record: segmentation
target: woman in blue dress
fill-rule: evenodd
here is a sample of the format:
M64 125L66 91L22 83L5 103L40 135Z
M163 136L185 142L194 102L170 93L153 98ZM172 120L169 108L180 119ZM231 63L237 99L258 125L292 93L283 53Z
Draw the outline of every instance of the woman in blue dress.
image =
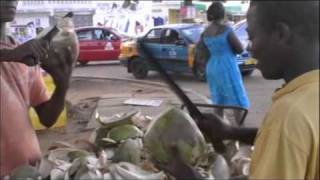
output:
M243 83L242 78L236 59L236 54L242 54L243 48L241 43L236 36L231 27L226 26L224 23L225 11L221 2L215 2L208 8L207 15L207 19L211 22L202 35L202 40L210 53L206 68L207 80L213 104L237 106L247 109L249 108L249 101ZM217 113L221 116L223 116L223 110L218 110ZM236 119L239 120L240 113L235 112Z

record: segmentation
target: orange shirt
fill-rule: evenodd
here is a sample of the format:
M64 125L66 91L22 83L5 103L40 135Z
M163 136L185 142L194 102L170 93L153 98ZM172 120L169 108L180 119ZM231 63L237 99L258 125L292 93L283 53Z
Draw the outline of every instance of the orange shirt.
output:
M0 177L9 174L11 170L20 165L33 162L37 160L41 157L41 152L37 137L28 116L28 111L31 106L36 106L48 100L49 99L40 71L40 67L29 67L21 63L7 62L0 62ZM0 49L12 49L16 47L17 43L7 44L0 41Z

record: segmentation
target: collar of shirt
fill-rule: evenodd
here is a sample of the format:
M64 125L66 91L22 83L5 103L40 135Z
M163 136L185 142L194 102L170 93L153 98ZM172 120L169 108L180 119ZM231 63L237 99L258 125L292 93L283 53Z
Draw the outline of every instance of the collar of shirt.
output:
M277 100L281 97L291 92L304 85L317 82L319 83L319 69L317 70L313 70L303 74L299 76L283 86L283 87L277 90L274 94L272 98L273 102Z

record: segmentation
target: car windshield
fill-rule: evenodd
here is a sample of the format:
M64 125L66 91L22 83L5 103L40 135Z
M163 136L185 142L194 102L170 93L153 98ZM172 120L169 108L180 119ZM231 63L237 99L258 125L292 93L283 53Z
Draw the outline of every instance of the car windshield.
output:
M202 26L194 26L196 27L192 27L186 28L181 30L183 34L187 37L187 39L193 43L197 43L199 41L201 33L204 31L204 27Z
M237 36L241 42L244 48L245 46L245 49L248 45L248 34L246 30L247 26L247 25L246 21L241 21L243 22L240 22L233 26L234 30L234 31Z

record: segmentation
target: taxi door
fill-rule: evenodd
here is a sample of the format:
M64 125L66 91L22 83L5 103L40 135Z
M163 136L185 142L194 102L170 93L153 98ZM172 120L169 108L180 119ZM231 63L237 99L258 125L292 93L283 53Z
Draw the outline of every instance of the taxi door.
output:
M189 71L188 62L188 46L185 40L181 35L180 32L174 29L165 29L165 31L161 39L161 50L162 54L161 63L162 65L166 70L178 72L185 72Z

